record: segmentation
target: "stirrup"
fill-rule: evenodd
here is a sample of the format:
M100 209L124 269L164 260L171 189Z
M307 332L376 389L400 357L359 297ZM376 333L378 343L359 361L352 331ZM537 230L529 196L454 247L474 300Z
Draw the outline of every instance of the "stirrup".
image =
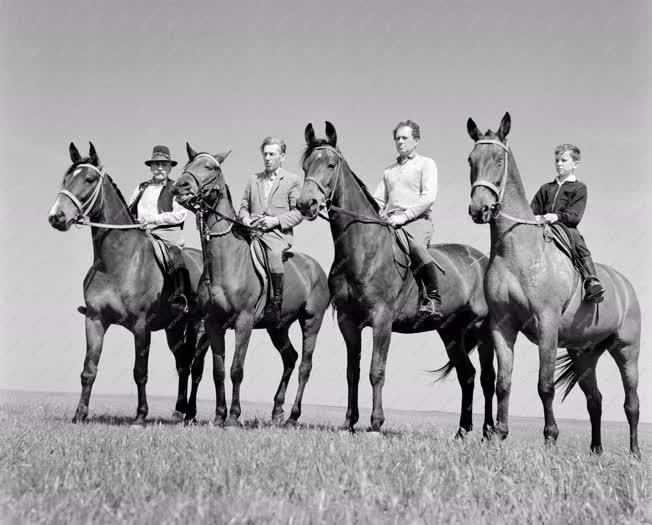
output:
M444 317L439 308L440 303L435 299L428 297L426 297L422 302L419 308L419 313L425 314L437 320L441 319Z
M584 301L596 303L602 302L605 291L604 288L598 278L592 276L585 279L584 284L584 290L585 294Z

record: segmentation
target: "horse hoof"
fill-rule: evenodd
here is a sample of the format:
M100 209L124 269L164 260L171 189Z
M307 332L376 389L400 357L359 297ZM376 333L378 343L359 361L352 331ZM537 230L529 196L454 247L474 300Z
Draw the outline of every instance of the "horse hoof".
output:
M171 415L172 420L179 422L183 421L185 418L185 414L177 410L174 410Z
M229 428L238 428L242 427L242 425L236 418L232 417L228 417L223 423L223 427L228 429Z
M276 425L278 426L283 425L284 421L284 413L285 412L281 411L280 412L273 414L272 413L271 421L272 425Z
M192 426L196 426L198 423L196 418L195 417L188 419L184 419L183 424L187 427Z
M460 427L456 433L454 437L457 440L464 440L469 432L469 431L465 429Z
M290 428L294 428L298 427L298 422L297 420L292 418L288 418L284 423L283 426L286 427Z
M482 441L490 441L495 434L495 428L492 426L485 426L483 429L483 436Z
M593 444L590 449L591 454L600 455L602 454L603 450L602 446L601 445L597 445L593 446Z
M367 436L368 435L372 437L377 437L381 436L381 433L380 428L381 427L372 425L366 429Z
M630 450L631 455L635 458L635 459L640 460L642 459L642 455L639 447L635 447Z
M551 437L547 437L544 441L546 448L552 448L556 446L557 444L557 440Z

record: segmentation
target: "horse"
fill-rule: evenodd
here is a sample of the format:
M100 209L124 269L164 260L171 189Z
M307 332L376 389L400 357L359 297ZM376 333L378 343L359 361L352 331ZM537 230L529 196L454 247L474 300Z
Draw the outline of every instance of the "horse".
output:
M121 325L134 334L135 362L133 375L138 391L138 406L134 424L143 425L148 412L146 389L149 351L152 331L165 330L169 347L174 354L179 380L177 401L173 417L179 419L184 416L194 418L194 414L187 414L187 389L191 363L196 347L205 343L201 322L192 312L184 315L171 308L168 301L171 295L165 286L165 276L156 261L153 245L139 225L134 223L122 194L103 166L92 143L87 157L82 157L75 145L71 143L69 149L72 164L65 173L60 191L49 213L49 223L57 230L68 231L74 223L91 225L94 260L83 282L85 306L78 309L85 315L86 355L81 380L81 395L72 423L81 422L87 418L92 387L96 377L105 334L110 325ZM185 248L183 252L193 290L195 290L202 271L202 259L200 250Z
M633 287L623 275L607 265L596 265L599 277L605 288L604 302L599 304L583 301L580 279L569 258L544 236L545 223L536 220L528 202L514 156L506 141L511 125L511 117L507 112L502 119L497 134L489 130L483 135L471 118L467 122L467 131L475 143L469 157L471 188L470 215L475 223L490 223L491 253L485 279L485 294L489 307L491 331L498 362L497 391L498 408L495 432L502 440L508 435L508 415L514 345L518 332L522 333L539 348L539 363L538 391L544 408L544 436L546 444L554 444L559 436L552 405L555 392L554 372L558 346L567 348L568 356L556 383L567 383L566 395L577 382L586 396L592 429L591 452L601 454L601 394L597 385L595 369L598 359L607 349L619 368L625 391L624 407L630 430L630 452L636 456L640 455L637 434L639 403L637 392L641 318L639 304Z
M272 418L273 423L282 423L284 416L283 406L287 387L298 357L288 335L291 324L298 320L302 333L302 354L296 398L285 425L294 426L301 414L302 397L312 368L312 357L324 314L330 303L326 275L314 258L298 252L292 252L285 260L285 282L280 325L256 311L264 289L256 271L250 248L252 233L258 229L246 226L237 219L229 188L222 172L222 164L228 154L197 153L186 143L188 162L173 188L176 200L198 215L204 260L204 272L198 291L198 305L204 316L206 329L213 354L213 374L216 392L216 425L237 426L241 412L240 399L240 388L244 375L244 363L252 329L266 329L283 362L283 372L274 399ZM232 401L227 419L224 384L225 370L225 331L231 328L235 330L235 349L230 373L232 382ZM192 384L190 404L195 402L197 384ZM203 362L201 355L197 363Z
M485 398L483 434L487 434L493 427L492 405L494 389L493 350L486 324L487 309L482 287L486 256L472 247L460 244L439 244L428 248L431 255L444 270L439 278L444 318L439 320L418 313L419 288L410 271L408 258L395 254L396 243L393 229L380 217L377 203L364 184L352 171L337 146L337 134L334 126L326 121L326 139L317 139L311 123L305 129L306 149L303 155L304 185L297 206L307 219L315 220L322 205L326 204L335 250L335 255L329 278L332 301L337 311L337 321L347 347L348 408L342 428L352 430L359 419L358 397L361 351L361 332L364 327L373 327L373 351L369 378L373 391L373 408L370 431L379 431L384 421L382 396L387 358L392 332L415 333L436 330L443 341L450 360L449 366L441 369L447 374L454 365L462 392L461 416L456 436L462 438L472 429L472 410L475 370L467 354L478 345L481 368L481 382Z

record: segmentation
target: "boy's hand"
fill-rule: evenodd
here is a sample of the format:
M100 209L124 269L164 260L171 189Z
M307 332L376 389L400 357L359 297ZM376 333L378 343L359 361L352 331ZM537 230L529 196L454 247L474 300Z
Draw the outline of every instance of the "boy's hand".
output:
M396 213L387 218L387 223L391 226L395 228L404 224L407 222L407 217L405 214L401 213Z
M543 216L543 219L550 224L554 223L558 221L558 215L553 213L548 213Z
M268 216L264 216L254 221L254 226L264 229L271 229L279 225L281 223L277 217Z

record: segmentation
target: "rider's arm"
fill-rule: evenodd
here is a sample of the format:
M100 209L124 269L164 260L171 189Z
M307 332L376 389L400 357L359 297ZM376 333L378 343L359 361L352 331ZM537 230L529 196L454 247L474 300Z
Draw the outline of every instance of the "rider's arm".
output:
M172 205L172 211L168 212L163 212L156 215L152 222L157 225L181 225L185 220L187 214L187 210L180 205L176 200L173 200Z
M280 227L283 230L291 228L299 224L304 219L300 211L296 209L296 204L301 193L302 187L302 181L298 176L288 192L288 199L289 211L276 217Z
M382 215L386 205L388 198L387 190L385 182L385 173L383 176L373 195L374 198L378 204L379 208L379 213Z
M576 228L581 220L584 213L587 201L587 188L585 185L581 185L570 202L565 206L563 211L557 211L558 220L569 227Z
M424 214L434 203L437 197L438 185L438 176L436 164L431 158L424 158L421 176L421 191L415 201L415 205L409 207L404 212L408 220L412 220Z
M546 213L545 206L545 197L544 186L542 186L535 195L531 203L531 208L533 212L536 216L541 216Z
M251 179L249 179L245 188L243 196L241 200L239 212L238 214L241 219L246 219L244 218L250 219L250 203L251 183Z

